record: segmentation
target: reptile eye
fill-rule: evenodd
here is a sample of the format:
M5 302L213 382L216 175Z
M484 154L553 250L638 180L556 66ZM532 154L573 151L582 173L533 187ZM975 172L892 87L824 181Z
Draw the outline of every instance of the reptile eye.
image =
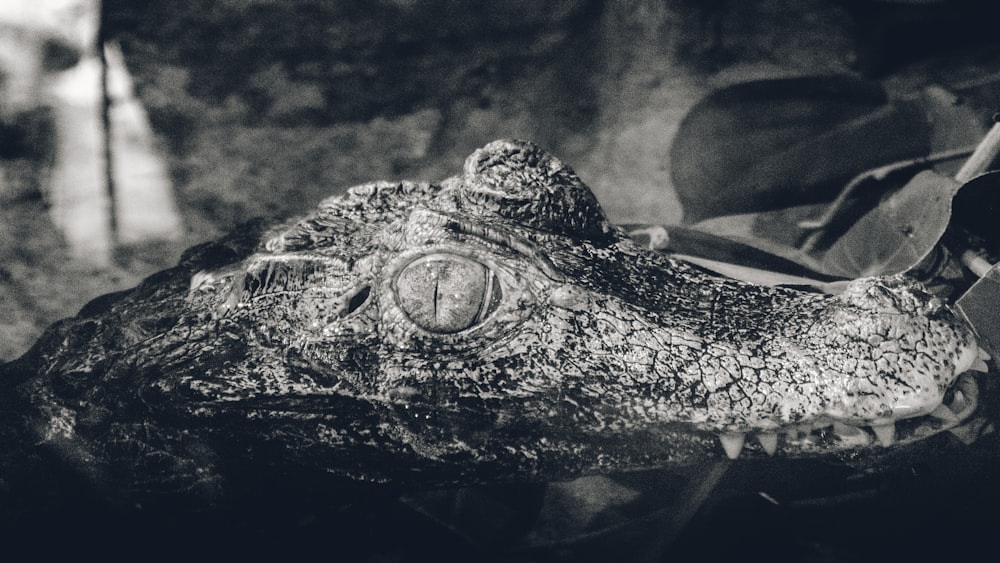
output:
M427 331L438 333L453 333L468 329L482 322L497 308L502 295L499 282L496 276L487 266L464 257L455 255L438 254L424 257L411 262L401 271L396 279L396 288L400 306L411 321Z

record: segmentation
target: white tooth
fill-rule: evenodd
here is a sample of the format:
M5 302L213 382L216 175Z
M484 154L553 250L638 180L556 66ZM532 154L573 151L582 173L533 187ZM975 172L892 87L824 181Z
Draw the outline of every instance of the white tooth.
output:
M989 367L982 358L976 358L973 362L968 369L985 373L989 373Z
M978 357L983 360L987 360L991 359L991 357L989 353L984 349L982 347L978 347Z
M776 452L777 448L777 442L778 438L776 432L759 432L756 436L763 449L769 456L773 456Z
M721 442L726 454L729 459L737 459L741 452L745 441L745 435L742 433L725 433L720 435Z
M956 389L953 394L950 408L952 408L955 410L962 411L966 405L965 404L965 397L962 391L958 389Z
M952 410L943 404L941 404L933 411L928 415L941 420L947 423L959 422L959 419Z
M954 399L949 407L961 418L965 418L976 409L978 402L978 387L974 379L970 376L966 374L959 378L956 384L957 388L954 393Z
M873 425L872 428L882 446L887 447L893 445L895 438L895 423L888 423L890 424L878 425Z
M955 359L955 373L959 374L963 373L971 368L979 357L979 350L978 346L971 346L962 349Z

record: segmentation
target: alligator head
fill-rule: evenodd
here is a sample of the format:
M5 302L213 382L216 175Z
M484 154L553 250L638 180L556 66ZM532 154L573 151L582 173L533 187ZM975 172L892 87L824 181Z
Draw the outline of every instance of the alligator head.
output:
M608 223L592 193L566 165L527 142L496 141L470 155L462 174L437 184L379 182L355 187L295 223L266 231L254 230L188 251L178 267L153 276L133 291L97 299L75 318L55 325L25 357L2 368L7 428L20 428L18 455L76 466L92 480L131 490L171 490L224 479L227 471L335 474L376 481L455 482L551 478L739 456L853 454L913 442L957 425L976 408L976 377L964 373L983 365L972 332L944 303L899 277L856 280L838 297L748 284L718 277L640 246Z

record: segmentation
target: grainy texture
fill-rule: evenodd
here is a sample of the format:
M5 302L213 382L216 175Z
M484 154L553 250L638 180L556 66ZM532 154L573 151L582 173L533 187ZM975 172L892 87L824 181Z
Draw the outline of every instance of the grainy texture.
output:
M756 432L761 445L747 445L748 455L851 453L924 438L953 424L924 416L939 407L947 390L972 363L978 351L970 331L943 303L901 278L858 279L842 296L827 296L725 280L639 246L607 222L592 193L567 166L529 142L496 141L470 155L463 173L437 184L402 182L367 183L323 202L311 215L279 228L248 226L229 238L188 250L178 266L150 277L135 289L98 298L74 318L54 325L25 357L0 367L0 477L7 490L25 498L34 487L94 490L114 502L189 495L205 501L226 494L237 470L241 482L267 481L269 475L346 476L363 480L428 484L539 479L695 462L739 455L744 432ZM835 423L854 430L810 434ZM893 422L918 421L892 435Z

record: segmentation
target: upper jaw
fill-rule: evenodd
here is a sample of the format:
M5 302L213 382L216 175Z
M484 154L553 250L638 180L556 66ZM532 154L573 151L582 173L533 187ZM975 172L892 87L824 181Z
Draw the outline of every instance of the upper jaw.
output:
M895 277L857 280L845 295L826 298L823 305L791 295L789 303L823 313L816 314L809 325L791 322L796 328L775 330L772 336L748 346L730 342L711 346L726 346L730 357L745 356L747 347L757 351L761 369L744 370L738 380L740 388L769 390L740 413L735 407L705 410L704 418L692 421L697 429L719 435L722 448L731 459L739 456L745 447L769 455L810 455L855 453L914 443L950 430L966 441L979 427L977 413L982 393L982 372L988 372L988 356L977 344L972 330L948 306L923 291L920 285Z
M977 415L980 409L989 355L972 341L961 346L955 356L953 372L940 392L921 405L894 409L891 414L877 418L864 418L836 413L829 413L781 426L720 433L720 442L727 456L734 459L740 456L746 444L754 444L749 448L773 456L779 449L784 455L850 454L913 444L948 431L966 444L974 441L984 426L985 419ZM747 440L748 435L754 436L757 440Z

